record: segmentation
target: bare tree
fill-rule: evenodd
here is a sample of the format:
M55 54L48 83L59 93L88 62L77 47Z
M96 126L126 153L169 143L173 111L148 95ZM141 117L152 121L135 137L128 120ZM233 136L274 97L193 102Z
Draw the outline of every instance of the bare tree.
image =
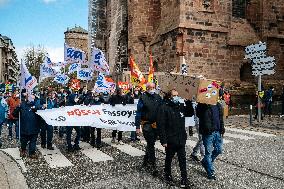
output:
M30 73L37 78L39 78L40 74L40 66L44 61L44 60L46 53L47 53L45 48L41 45L36 46L32 45L31 46L26 49L25 48L24 56L24 60L26 64L27 68L28 68Z

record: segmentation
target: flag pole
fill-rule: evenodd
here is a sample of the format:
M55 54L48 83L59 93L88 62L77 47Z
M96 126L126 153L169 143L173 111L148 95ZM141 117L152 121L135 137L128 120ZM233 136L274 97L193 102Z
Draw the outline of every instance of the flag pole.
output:
M19 93L20 99L20 106L22 102L22 94L21 96L22 92L22 81L21 83L22 79L22 76L23 78L22 73L22 69L23 59L21 59L20 70L21 74L20 79L20 95ZM18 122L19 120L18 126L19 124L19 144L20 146L21 136L21 111L19 111L19 119Z

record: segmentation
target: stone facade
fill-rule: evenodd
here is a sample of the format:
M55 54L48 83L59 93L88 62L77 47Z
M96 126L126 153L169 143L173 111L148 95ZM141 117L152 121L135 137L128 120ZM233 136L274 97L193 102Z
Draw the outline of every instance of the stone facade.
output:
M271 0L162 0L127 0L127 7L120 7L126 4L121 4L120 1L108 1L105 7L107 14L107 20L106 24L107 30L110 34L106 39L107 47L107 51L110 65L115 64L118 60L111 58L118 56L112 44L117 45L117 37L121 40L128 40L127 47L131 52L142 71L147 72L148 70L149 50L151 49L153 53L156 70L163 72L178 71L182 60L181 56L185 57L188 68L188 73L192 75L203 75L208 78L224 81L229 85L234 86L256 85L255 78L251 74L251 67L249 61L244 59L244 50L245 46L262 41L268 43L268 54L275 57L277 65L275 69L276 73L271 76L262 77L265 84L274 84L279 86L284 80L284 0L275 1ZM127 10L128 19L126 24L117 13L118 7L122 10ZM121 28L116 25L127 26L128 33L127 37L120 37Z
M68 31L64 32L65 36L65 43L72 47L74 47L83 50L87 55L86 57L88 57L88 35L88 31L79 26L75 26L74 28L67 28L67 30Z
M13 83L17 83L19 74L19 61L18 61L14 46L11 39L5 36L2 36L0 33L0 82L6 82L8 81Z

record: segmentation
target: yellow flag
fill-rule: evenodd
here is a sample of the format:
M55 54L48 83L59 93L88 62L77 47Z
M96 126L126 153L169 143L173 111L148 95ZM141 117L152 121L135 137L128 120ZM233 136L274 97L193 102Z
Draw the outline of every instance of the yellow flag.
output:
M131 81L132 85L136 86L146 83L146 81L142 73L139 69L132 56L130 56L130 61L131 77Z

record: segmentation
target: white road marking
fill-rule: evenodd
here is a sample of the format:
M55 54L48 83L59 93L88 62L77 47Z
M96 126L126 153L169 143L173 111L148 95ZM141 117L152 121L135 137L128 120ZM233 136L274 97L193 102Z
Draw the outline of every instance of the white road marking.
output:
M89 143L83 142L81 142L80 145L81 149L82 148L81 152L89 158L94 162L99 162L112 160L114 159L110 156L97 149L92 147Z
M234 128L226 128L227 131L230 131L242 133L253 135L267 137L275 137L276 135L259 132L246 130L245 130Z
M117 144L111 143L111 138L105 138L103 139L102 140L102 141L112 146L129 155L134 157L137 156L141 156L145 155L145 152L136 148L132 147L131 145L125 144Z
M50 167L52 168L56 168L63 167L73 166L73 165L60 151L54 144L53 148L54 146L54 150L49 150L41 148L41 147L39 144L37 147Z
M18 164L22 169L23 172L27 172L27 170L23 161L21 157L20 156L20 152L18 146L17 148L13 148L1 149L4 153L5 152L11 156Z
M240 139L245 140L251 140L255 138L243 135L229 133L225 133L224 136L227 137Z

